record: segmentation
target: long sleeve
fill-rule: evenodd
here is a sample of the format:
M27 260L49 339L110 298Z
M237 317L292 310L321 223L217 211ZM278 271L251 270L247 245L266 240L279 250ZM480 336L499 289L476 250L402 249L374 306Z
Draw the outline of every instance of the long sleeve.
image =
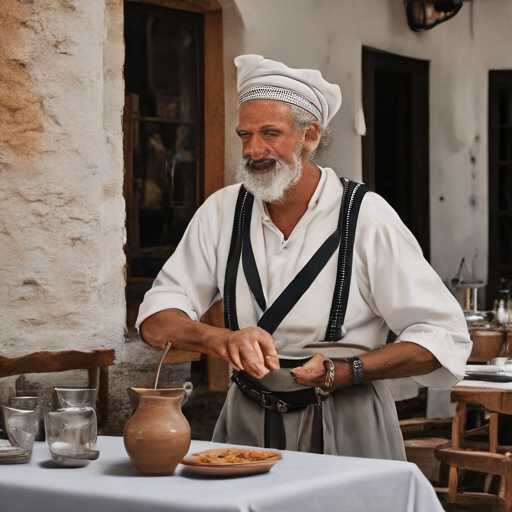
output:
M163 267L150 290L146 294L139 310L136 325L137 329L145 319L158 312L167 309L178 309L186 313L192 320L197 321L207 309L217 292L216 270L217 260L216 248L218 243L218 223L217 206L215 198L209 198L195 214L176 250Z
M429 374L412 377L415 381L424 386L448 388L456 384L463 376L472 345L462 311L458 303L423 256L418 243L387 202L374 193L367 195L357 229L363 231L356 246L358 257L365 261L367 270L365 299L374 312L383 319L391 330L398 336L396 342L413 342L427 349L438 359L443 367Z

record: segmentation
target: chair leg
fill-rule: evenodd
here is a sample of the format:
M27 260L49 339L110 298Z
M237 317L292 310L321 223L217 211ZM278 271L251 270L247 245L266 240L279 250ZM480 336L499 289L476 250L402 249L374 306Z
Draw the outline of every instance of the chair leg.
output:
M108 367L99 367L99 378L98 401L98 426L103 429L108 423L109 395L109 382Z
M452 426L452 449L460 449L460 440L464 435L465 431L466 413L466 403L462 402L458 402L457 407L456 415L453 421Z
M454 503L455 503L458 487L458 469L455 467L450 467L449 476L449 489L448 496L449 502Z
M501 512L512 512L512 471L509 465L509 469L501 475L498 496L501 502L499 510Z
M497 453L498 441L498 414L492 411L490 415L489 426L489 451L492 453Z
M98 388L99 380L99 370L98 366L93 368L89 368L88 371L88 387L91 389L95 388L96 389Z

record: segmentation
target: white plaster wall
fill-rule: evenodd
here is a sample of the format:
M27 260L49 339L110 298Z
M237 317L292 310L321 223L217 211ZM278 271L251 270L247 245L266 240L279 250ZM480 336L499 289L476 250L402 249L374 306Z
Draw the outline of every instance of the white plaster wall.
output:
M226 92L226 183L234 183L234 169L240 153L240 145L234 133L236 122L236 76L232 59L238 54L253 53L279 60L292 67L320 69L326 79L339 84L343 95L343 105L331 124L334 143L319 164L334 168L339 175L362 180L361 139L354 130L354 116L361 102L362 79L361 74L362 47L366 46L404 56L430 61L430 174L431 210L431 263L445 282L455 275L462 257L475 264L476 278L487 278L488 227L487 208L487 119L488 69L512 69L512 2L508 0L475 0L471 31L470 5L466 3L455 18L427 32L415 33L408 28L402 0L257 0L235 0L237 6L227 5L224 12Z
M5 36L0 47L0 181L1 217L0 222L0 354L10 356L19 355L38 350L117 348L121 347L125 326L124 273L125 260L123 250L125 208L123 199L122 112L124 99L122 69L124 59L122 2L118 0L42 0L35 2L4 1L0 7L1 31Z

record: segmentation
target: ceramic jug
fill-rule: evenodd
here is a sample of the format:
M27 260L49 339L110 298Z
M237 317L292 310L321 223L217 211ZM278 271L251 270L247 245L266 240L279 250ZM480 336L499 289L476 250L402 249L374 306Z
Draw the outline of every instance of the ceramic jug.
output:
M191 438L191 432L189 424L181 411L181 404L185 392L185 388L165 389L157 389L129 388L139 396L140 400L136 411L125 425L123 437L126 450L132 462L141 472L154 475L171 475L189 450Z

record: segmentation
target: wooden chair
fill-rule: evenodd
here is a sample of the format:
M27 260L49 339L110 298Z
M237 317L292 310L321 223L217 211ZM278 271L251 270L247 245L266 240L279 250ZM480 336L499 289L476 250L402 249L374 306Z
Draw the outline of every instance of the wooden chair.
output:
M50 373L81 369L87 369L89 377L88 388L98 388L98 401L97 405L98 419L98 425L102 427L106 426L108 418L108 367L114 365L115 349L102 349L89 352L71 351L51 352L47 351L37 352L18 357L8 358L0 355L0 378L31 373Z
M512 415L512 390L458 386L453 389L451 396L453 402L458 402L456 416L452 425L452 437L451 446L439 448L435 451L436 457L450 466L448 499L450 503L494 506L494 510L502 512L512 512L512 446L502 446L498 444L498 420L500 414ZM476 493L462 492L462 479L460 474L467 470L500 476L499 494ZM490 413L489 423L481 427L466 431L467 404L474 404L482 406ZM488 434L489 442L481 442L471 441L471 436Z
M501 349L499 356L501 357L505 357L512 358L512 330L508 330L506 336L505 341L502 346Z

